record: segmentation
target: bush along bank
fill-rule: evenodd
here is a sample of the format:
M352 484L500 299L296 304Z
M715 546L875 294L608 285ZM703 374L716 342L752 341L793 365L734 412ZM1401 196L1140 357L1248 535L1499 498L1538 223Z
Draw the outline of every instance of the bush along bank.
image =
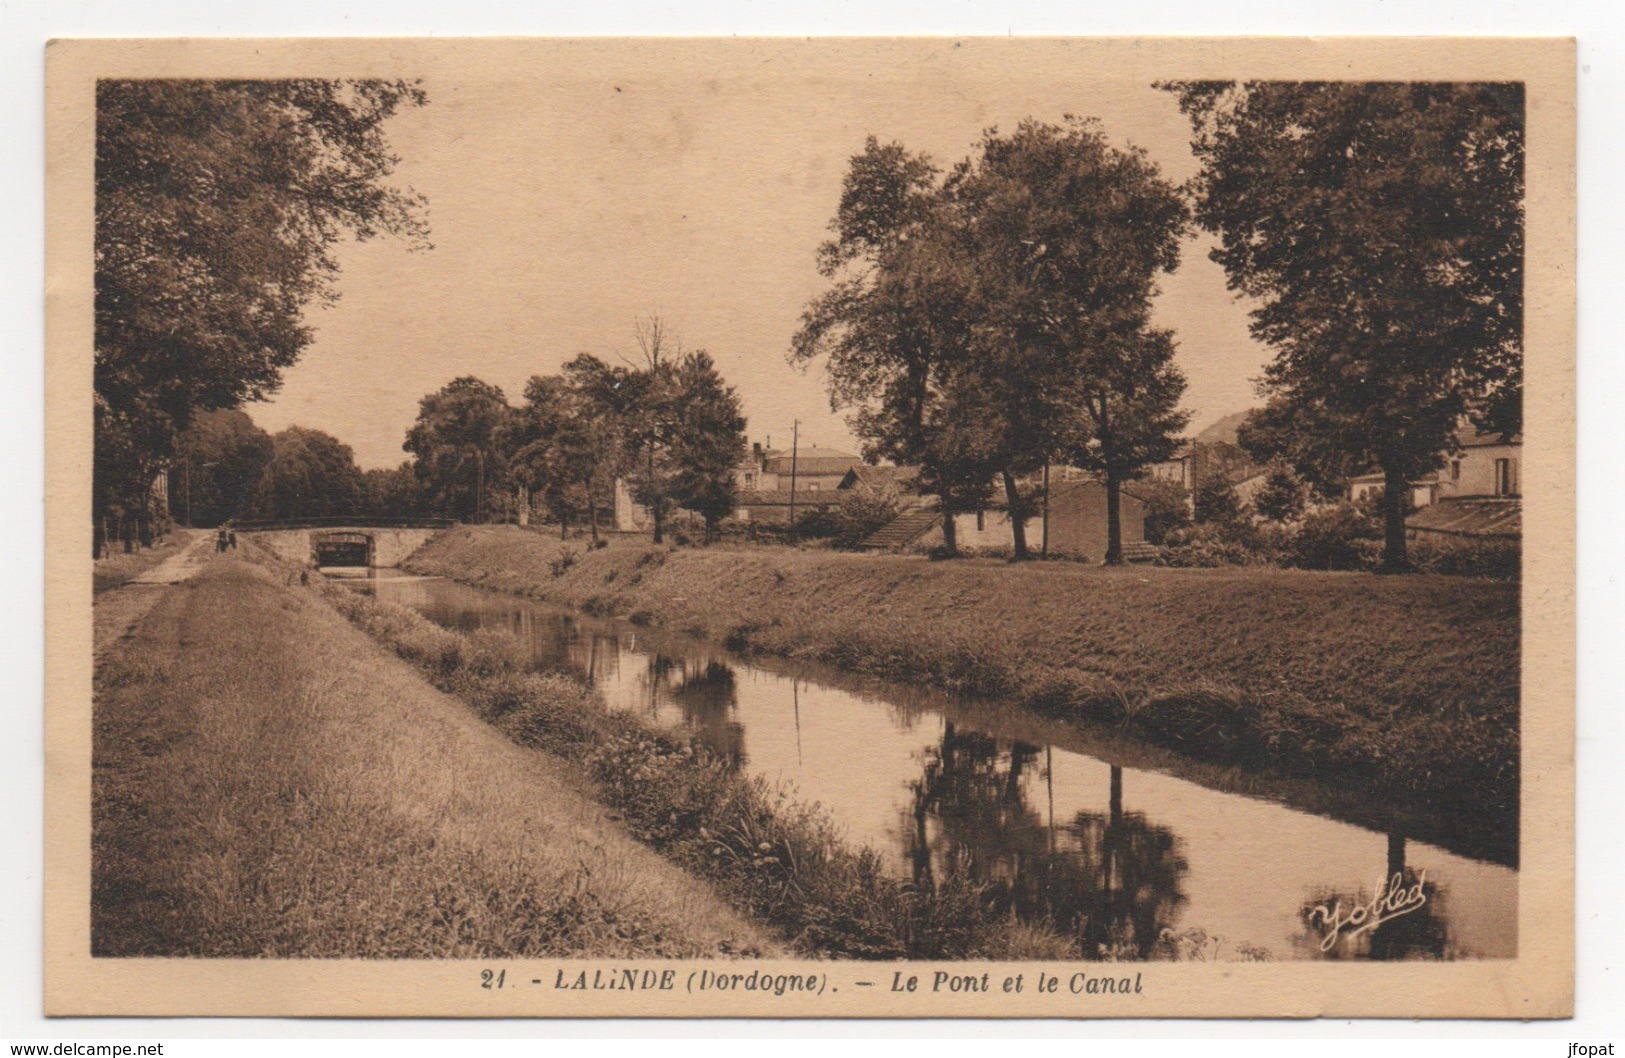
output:
M1405 812L1421 812L1491 858L1512 862L1517 849L1519 652L1517 585L1457 577L1395 577L1269 569L1105 569L1072 564L934 563L908 558L759 547L661 548L621 537L602 550L511 527L462 527L442 534L408 560L409 569L717 640L735 651L813 660L895 680L920 680L966 695L996 697L1064 720L1117 726L1194 758L1229 766L1275 770L1362 792Z
M887 874L873 851L846 848L827 817L758 779L745 777L678 732L664 731L605 708L588 687L568 675L534 670L516 637L499 632L458 633L439 627L408 608L382 602L325 581L313 587L346 618L417 667L440 689L459 698L515 742L579 762L596 785L599 799L621 813L631 834L679 866L710 882L734 905L776 933L801 955L858 959L1076 958L1085 956L1063 938L1017 925L990 904L983 889L955 874L929 888L918 888Z

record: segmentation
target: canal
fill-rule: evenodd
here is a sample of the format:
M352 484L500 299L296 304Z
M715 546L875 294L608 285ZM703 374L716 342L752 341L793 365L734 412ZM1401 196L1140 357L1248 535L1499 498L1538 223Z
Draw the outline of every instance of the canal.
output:
M970 872L1016 918L1080 937L1087 950L1133 959L1170 939L1208 958L1509 958L1516 955L1517 873L1514 868L1419 840L1401 818L1376 829L1351 822L1334 808L1304 809L1316 796L1282 798L1247 788L1246 778L1195 766L1164 753L1043 719L1025 710L971 702L916 687L857 679L824 667L739 657L699 639L660 633L438 578L381 577L355 584L453 629L501 628L520 636L541 665L564 669L592 683L608 707L637 713L658 724L683 728L736 766L822 806L852 844L874 848L892 872L926 886L953 872ZM1317 906L1355 915L1332 938ZM1401 889L1374 913L1354 911L1389 890L1397 874Z

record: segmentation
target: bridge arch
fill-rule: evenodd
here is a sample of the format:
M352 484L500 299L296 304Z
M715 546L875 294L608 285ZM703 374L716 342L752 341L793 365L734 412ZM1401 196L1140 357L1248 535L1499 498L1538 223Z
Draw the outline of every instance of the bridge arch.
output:
M361 567L370 568L376 565L376 537L372 531L361 529L338 529L334 530L314 530L310 532L311 557L317 567Z

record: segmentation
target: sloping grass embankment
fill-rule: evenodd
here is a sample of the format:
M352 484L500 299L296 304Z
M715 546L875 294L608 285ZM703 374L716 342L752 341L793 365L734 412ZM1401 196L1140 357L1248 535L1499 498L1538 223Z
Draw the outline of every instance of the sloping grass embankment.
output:
M1396 577L1263 569L1197 570L964 561L935 563L904 556L856 555L765 547L661 548L622 537L603 550L512 527L461 527L442 534L409 559L409 569L718 639L735 650L810 659L895 679L926 680L952 691L1006 698L1065 719L1115 723L1199 759L1280 769L1437 811L1468 812L1515 844L1518 791L1519 638L1518 585L1443 576Z
M275 572L223 557L163 593L149 614L99 659L94 706L92 948L97 956L329 957L672 956L772 953L778 946L703 884L635 841L611 813L582 792L580 774L557 757L518 747L373 643L313 595L276 583Z

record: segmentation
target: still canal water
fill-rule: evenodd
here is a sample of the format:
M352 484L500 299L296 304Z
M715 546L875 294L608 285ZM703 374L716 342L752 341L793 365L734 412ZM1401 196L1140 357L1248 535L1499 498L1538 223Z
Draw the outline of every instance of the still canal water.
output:
M702 641L647 630L445 580L388 577L362 582L384 600L410 606L442 626L465 630L501 627L525 639L538 661L590 680L609 707L637 713L663 725L681 726L749 774L792 785L799 799L820 802L854 844L876 849L894 873L927 884L951 871L971 871L1013 914L1129 956L1146 955L1166 930L1193 940L1203 930L1207 956L1267 953L1270 958L1507 958L1516 955L1517 874L1509 867L1454 853L1408 836L1402 824L1385 833L1260 797L1216 789L1177 775L1166 756L1091 743L1091 736L1016 709L1000 709L914 688L854 679L826 668L740 658ZM1406 891L1389 906L1412 908L1372 930L1353 931L1323 952L1324 927L1313 907L1369 903L1397 872Z

